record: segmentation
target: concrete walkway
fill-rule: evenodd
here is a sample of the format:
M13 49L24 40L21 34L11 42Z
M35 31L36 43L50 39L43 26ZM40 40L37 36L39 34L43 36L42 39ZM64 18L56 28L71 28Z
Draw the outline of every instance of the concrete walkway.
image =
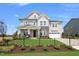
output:
M69 39L63 38L59 39L55 39L57 40L61 42L62 42L67 45L71 45L72 47L78 50L79 50L79 39L70 39L70 44L69 43Z

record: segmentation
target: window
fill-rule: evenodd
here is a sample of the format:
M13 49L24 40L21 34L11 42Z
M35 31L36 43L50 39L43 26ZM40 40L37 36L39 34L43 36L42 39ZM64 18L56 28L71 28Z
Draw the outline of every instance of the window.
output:
M34 24L35 26L35 21Z
M46 25L46 21L44 21L44 25Z
M42 21L40 21L40 25L42 25Z
M52 24L52 27L54 27L54 24Z
M55 24L55 27L57 27L57 24Z
M52 27L57 27L57 24L52 24Z

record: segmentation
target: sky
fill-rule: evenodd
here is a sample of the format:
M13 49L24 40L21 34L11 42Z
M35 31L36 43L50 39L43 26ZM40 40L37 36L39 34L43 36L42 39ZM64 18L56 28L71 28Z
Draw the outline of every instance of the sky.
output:
M36 11L40 12L39 13L48 15L48 16L51 20L55 20L62 21L62 25L61 23L62 28L66 25L71 18L79 18L79 4L75 3L69 3L71 4L65 3L3 3L1 4L0 2L0 21L6 22L5 23L7 26L7 34L11 35L12 34L15 32L16 32L17 28L18 27L20 23L19 19L25 17L27 17L30 12L35 10Z

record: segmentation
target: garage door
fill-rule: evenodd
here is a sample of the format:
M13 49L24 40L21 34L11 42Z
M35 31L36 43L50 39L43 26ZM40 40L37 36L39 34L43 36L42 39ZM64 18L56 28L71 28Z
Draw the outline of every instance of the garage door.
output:
M61 38L61 34L49 34L49 38Z

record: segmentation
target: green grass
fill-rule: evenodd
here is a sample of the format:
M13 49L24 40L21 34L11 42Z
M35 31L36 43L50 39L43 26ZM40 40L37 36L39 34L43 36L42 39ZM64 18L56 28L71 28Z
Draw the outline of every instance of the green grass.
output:
M79 51L67 51L65 52L48 52L36 53L28 53L16 54L0 54L0 56L79 56Z
M64 44L56 40L50 39L41 39L40 42L40 44L44 46L51 45L57 46L61 44ZM28 46L28 45L31 46L35 46L39 45L39 39L25 39L25 45ZM19 40L14 40L9 43L14 43L18 45L23 45L23 40L21 39L17 39ZM54 42L55 42L55 43L54 44Z
M0 56L79 56L79 51L67 51L65 52L48 52L34 53L28 53L14 54L2 54L4 53L0 54ZM46 47L48 45L54 45L55 46L64 45L64 44L56 40L55 41L52 39L53 40L49 39L41 39L40 42L40 44ZM25 45L28 46L35 46L39 45L39 39L25 39ZM18 45L23 45L23 40L21 39L17 39L19 40L13 40L8 43L10 44L14 43ZM3 50L7 50L8 48L9 47L2 49ZM1 46L0 48L1 50Z

